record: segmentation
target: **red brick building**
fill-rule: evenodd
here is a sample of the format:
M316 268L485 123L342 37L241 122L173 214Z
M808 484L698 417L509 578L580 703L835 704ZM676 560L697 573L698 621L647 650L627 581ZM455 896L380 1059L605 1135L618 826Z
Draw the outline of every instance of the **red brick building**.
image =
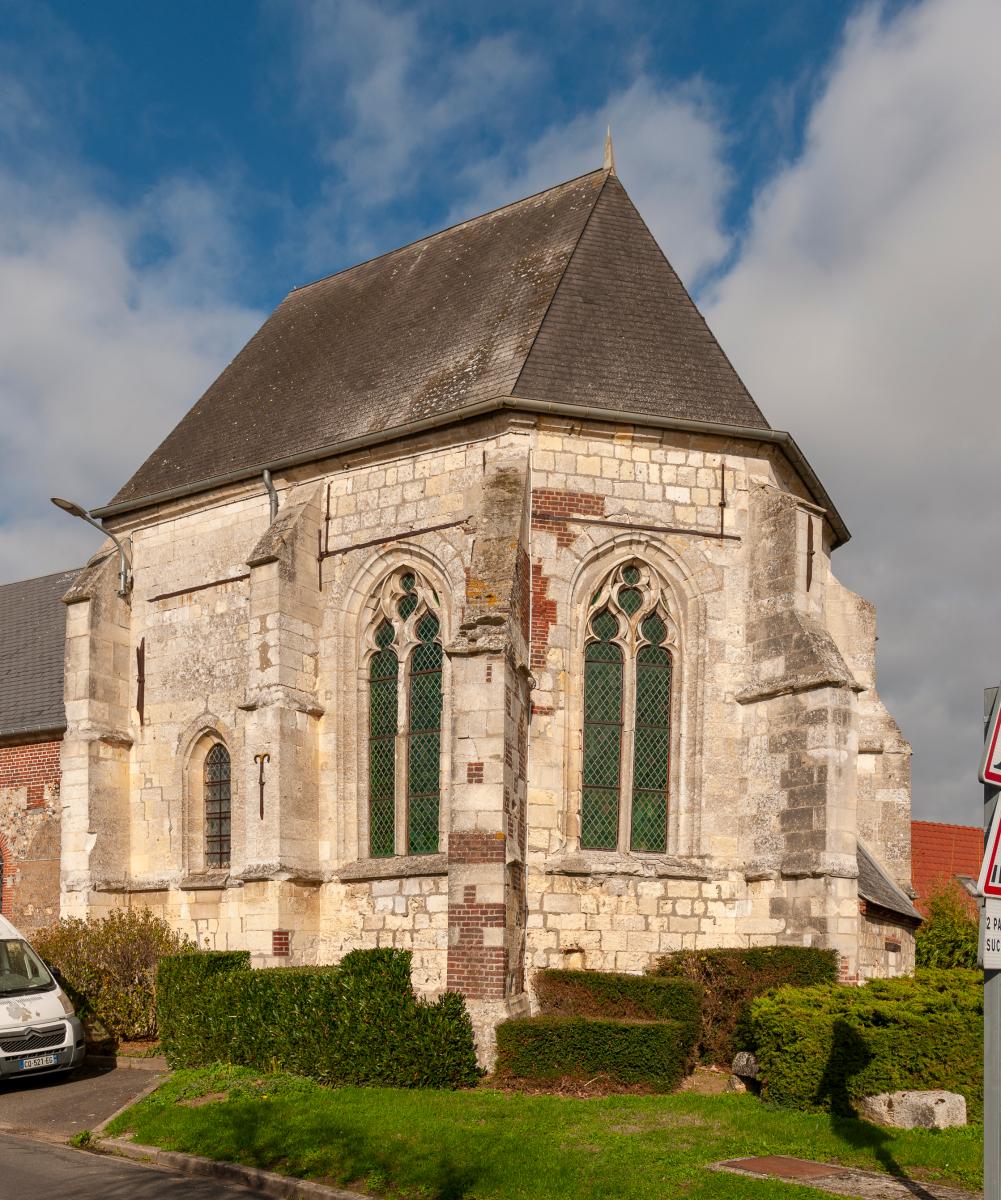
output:
M0 911L21 928L30 930L44 925L59 915L60 829L60 747L66 723L63 700L63 670L66 612L61 600L77 572L69 571L0 586Z
M977 908L973 893L979 873L984 850L984 833L981 827L922 821L912 821L912 885L917 897L914 903L921 912L927 916L927 900L934 890L943 884L952 884L966 899L972 913Z

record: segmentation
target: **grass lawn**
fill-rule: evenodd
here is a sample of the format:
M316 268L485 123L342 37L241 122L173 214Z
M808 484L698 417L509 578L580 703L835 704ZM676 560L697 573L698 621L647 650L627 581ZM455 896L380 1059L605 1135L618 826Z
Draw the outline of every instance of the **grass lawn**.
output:
M705 1171L704 1164L732 1157L777 1153L906 1174L912 1178L980 1188L981 1127L939 1131L889 1131L863 1123L777 1109L746 1095L614 1096L584 1100L481 1089L456 1092L364 1088L329 1089L289 1075L264 1076L244 1068L220 1067L175 1073L157 1091L117 1119L108 1132L143 1143L238 1162L389 1196L474 1200L595 1200L599 1198L734 1197L818 1200L814 1189Z

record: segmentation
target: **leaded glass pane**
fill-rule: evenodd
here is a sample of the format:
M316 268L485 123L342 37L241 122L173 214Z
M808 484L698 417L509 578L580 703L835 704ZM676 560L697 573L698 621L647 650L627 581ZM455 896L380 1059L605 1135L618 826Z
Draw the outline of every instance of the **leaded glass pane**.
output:
M635 851L662 851L666 849L667 792L669 779L670 733L671 657L666 649L655 645L642 647L637 654L636 675L636 723L633 758L633 786L630 848ZM644 622L644 629L654 617Z
M386 637L387 629L391 640L393 631L388 622L384 622L376 634L376 643L385 647L372 656L370 667L369 707L370 713L369 756L369 803L370 853L372 857L391 856L395 851L395 747L398 724L398 660L395 651L389 648Z
M398 605L398 611L401 619L406 620L413 612L416 608L419 600L415 594L408 594L401 599Z
M623 610L627 615L631 616L637 612L641 606L642 602L642 593L636 588L630 587L620 589L618 593L618 601Z
M640 579L640 570L634 565L630 565L624 569L622 575L623 579L627 584L634 585L638 583Z
M585 655L583 765L581 817L581 846L590 849L614 849L617 841L618 803L621 756L623 665L621 649L609 640L618 630L618 622L606 609L592 619L591 628L601 640L588 644Z
M417 624L417 633L421 640L411 653L410 670L408 771L408 852L412 854L436 853L438 849L441 756L440 733L442 706L442 668L443 654L441 644L433 640L438 635L439 621L427 613Z
M229 753L222 744L216 744L209 750L204 766L205 812L205 865L212 868L229 867L231 843L231 765Z
M666 635L666 627L662 619L657 614L652 614L643 621L641 628L641 632L644 638L654 645L659 645L664 639Z

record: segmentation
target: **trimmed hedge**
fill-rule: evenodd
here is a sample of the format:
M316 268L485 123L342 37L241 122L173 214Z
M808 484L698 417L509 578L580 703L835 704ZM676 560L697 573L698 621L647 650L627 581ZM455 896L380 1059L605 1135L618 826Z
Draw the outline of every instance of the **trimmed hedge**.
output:
M862 988L828 985L805 989L785 988L751 1002L748 1026L750 1045L758 1060L763 1098L787 1107L850 1114L863 1096L908 1089L946 1089L964 1095L971 1121L981 1120L983 1101L983 1012L982 979L977 971L957 970L920 970L915 977L870 981Z
M741 1028L747 1017L750 1002L754 997L781 986L804 987L837 981L838 964L836 951L794 946L776 946L677 952L660 958L650 973L656 977L689 979L697 983L702 991L702 1012L698 1046L699 1056L703 1062L729 1067L742 1040Z
M692 1047L693 1026L677 1021L637 1021L551 1016L506 1021L497 1027L497 1073L500 1077L549 1082L562 1079L592 1079L603 1076L618 1084L649 1086L654 1091L672 1091L686 1074Z
M698 1027L701 1009L701 987L691 979L580 970L544 969L537 972L533 980L542 1015L643 1020L675 1020Z
M479 1077L471 1025L462 996L448 992L432 1005L415 997L411 983L409 951L380 949L352 951L336 966L249 970L249 956L206 954L164 961L160 975L161 1040L169 1066L191 1067L223 1062L308 1076L325 1083L452 1088L472 1085Z

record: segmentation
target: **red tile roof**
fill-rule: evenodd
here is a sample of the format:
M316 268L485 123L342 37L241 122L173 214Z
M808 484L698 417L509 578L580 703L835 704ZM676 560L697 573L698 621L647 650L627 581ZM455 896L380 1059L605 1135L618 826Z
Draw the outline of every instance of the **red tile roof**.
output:
M912 885L917 895L916 906L923 912L927 912L926 899L941 881L954 880L959 876L977 878L983 856L984 834L981 827L912 820Z

